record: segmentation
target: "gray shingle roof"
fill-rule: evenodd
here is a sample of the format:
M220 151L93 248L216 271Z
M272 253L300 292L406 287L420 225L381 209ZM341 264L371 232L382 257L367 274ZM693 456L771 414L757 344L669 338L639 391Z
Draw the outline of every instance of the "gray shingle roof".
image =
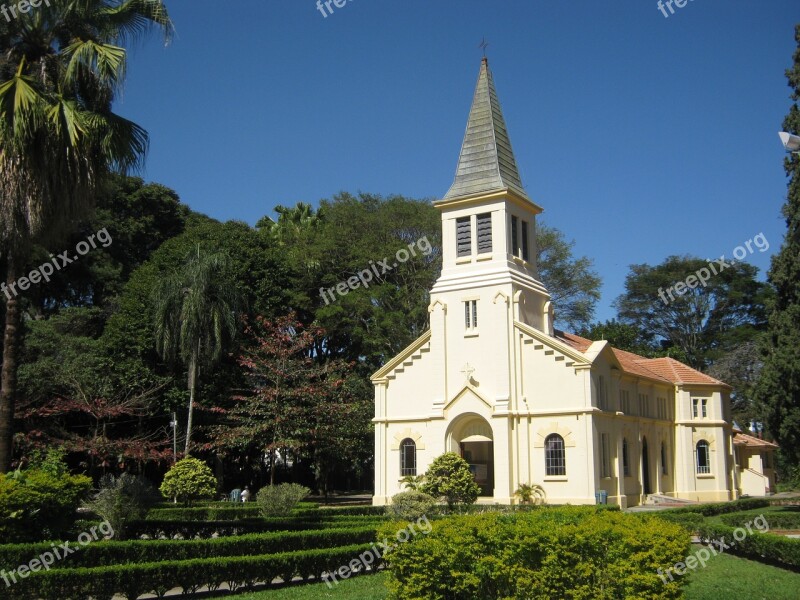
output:
M482 193L502 190L509 188L524 198L529 199L522 184L495 88L491 72L488 67L488 61L484 58L481 65L478 81L463 143L454 182L444 198L445 200Z

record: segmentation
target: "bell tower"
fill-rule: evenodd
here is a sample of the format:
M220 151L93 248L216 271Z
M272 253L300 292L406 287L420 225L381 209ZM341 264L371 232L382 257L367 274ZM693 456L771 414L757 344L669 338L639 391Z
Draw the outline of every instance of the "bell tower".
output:
M463 315L465 329L477 332L481 329L481 316L498 297L503 298L510 312L509 317L552 335L553 313L548 292L538 278L535 219L542 209L529 198L522 184L487 59L483 57L454 181L444 198L433 203L442 216L443 270L431 292L431 304L459 308L456 318L460 321Z

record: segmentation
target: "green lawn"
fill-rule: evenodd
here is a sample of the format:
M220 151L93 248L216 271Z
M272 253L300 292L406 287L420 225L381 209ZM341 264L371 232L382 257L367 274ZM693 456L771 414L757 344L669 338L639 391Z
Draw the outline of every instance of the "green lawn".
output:
M339 585L333 585L332 590L325 583L293 586L276 590L230 596L221 596L218 598L234 598L238 600L311 600L334 599L361 600L383 600L387 597L384 583L385 575L380 573L376 575L365 575L342 581Z
M727 597L751 600L797 600L800 596L800 574L790 571L726 554L720 554L710 560L704 569L699 569L690 575L686 596L687 600L716 600Z
M686 600L716 600L727 597L751 600L798 600L800 596L800 574L726 554L721 554L711 559L705 568L696 571L688 576ZM311 600L334 599L361 600L383 600L387 597L384 585L385 574L356 577L345 581L330 589L324 584L303 585L275 590L235 596L236 600Z

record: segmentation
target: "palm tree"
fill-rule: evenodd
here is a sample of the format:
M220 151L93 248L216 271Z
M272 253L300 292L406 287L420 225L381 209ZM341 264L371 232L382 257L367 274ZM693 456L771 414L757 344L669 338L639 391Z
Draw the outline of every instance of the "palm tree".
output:
M127 53L122 45L156 27L168 38L173 28L162 0L63 0L19 14L13 19L0 19L0 251L4 254L6 273L4 282L10 287L22 275L33 244L52 247L68 234L77 220L87 212L104 177L112 171L124 172L142 165L149 140L144 129L112 112L112 104L124 81ZM7 472L11 465L14 409L17 393L18 344L22 325L19 300L12 294L6 300L2 369L0 376L0 472Z
M190 393L185 444L185 455L189 456L196 388L201 367L211 365L219 360L227 343L235 337L237 327L236 314L240 307L241 298L237 288L228 274L228 255L220 253L203 254L198 243L197 250L190 254L181 270L163 281L154 292L156 345L157 352L167 361L178 359L186 366L188 378L187 385Z

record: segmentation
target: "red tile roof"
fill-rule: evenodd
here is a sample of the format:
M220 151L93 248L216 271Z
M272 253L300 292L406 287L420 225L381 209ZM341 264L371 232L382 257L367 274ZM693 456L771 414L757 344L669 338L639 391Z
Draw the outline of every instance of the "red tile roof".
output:
M739 432L734 432L733 444L740 446L760 448L779 448L777 444Z
M649 359L633 353L611 347L612 351L625 372L634 375L663 382L680 385L709 385L731 387L724 383L671 358L657 358ZM579 351L585 353L593 342L589 339L566 332L556 331L555 337Z

